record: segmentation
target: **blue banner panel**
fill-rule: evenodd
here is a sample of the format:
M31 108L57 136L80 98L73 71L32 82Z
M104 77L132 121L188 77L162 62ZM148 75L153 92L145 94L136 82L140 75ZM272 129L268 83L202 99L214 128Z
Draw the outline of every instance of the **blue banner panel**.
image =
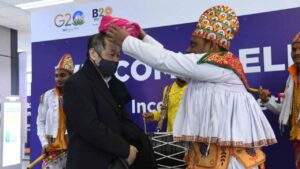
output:
M287 71L288 65L292 63L290 59L290 43L294 36L300 29L300 22L295 22L295 20L300 14L300 8L265 13L243 16L239 17L240 23L240 29L236 37L232 42L231 49L240 59L244 67L249 82L252 87L257 88L261 85L271 90L272 94L276 95L283 90L288 75ZM32 53L33 57L32 62L32 95L31 99L32 103L31 130L31 161L38 157L41 152L41 147L36 132L36 123L37 109L40 95L47 90L54 87L54 67L58 62L61 56L66 53L70 53L73 57L77 69L83 64L86 58L87 48L87 37L66 39L41 42L36 42L32 44ZM154 70L148 66L127 56L122 55L117 74L118 78L125 82L134 100L126 106L131 117L139 126L144 127L143 122L141 117L141 113L147 111L153 111L161 106L162 93L164 86L174 81L174 77ZM263 148L267 155L266 168L272 169L294 168L294 154L292 145L289 139L289 129L287 128L285 133L280 134L278 128L278 116L268 111L264 111L275 132L279 143L273 146ZM188 47L191 33L195 27L196 23L183 24L147 29L146 32L160 41L168 49L183 52ZM151 123L147 125L147 131L152 132L155 127L156 123Z

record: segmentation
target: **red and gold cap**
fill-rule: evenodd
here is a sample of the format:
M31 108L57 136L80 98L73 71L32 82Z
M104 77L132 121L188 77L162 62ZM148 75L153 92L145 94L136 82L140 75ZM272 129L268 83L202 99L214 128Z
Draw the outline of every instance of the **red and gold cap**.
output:
M223 5L219 5L208 9L201 15L198 23L196 26L196 28L192 34L192 35L197 36L199 36L209 40L214 41L214 42L228 50L229 49L231 40L233 39L238 31L239 27L239 21L237 16L234 10L227 6Z
M58 69L62 69L67 71L71 73L72 75L74 71L74 65L72 57L70 54L64 54L55 68L56 70Z

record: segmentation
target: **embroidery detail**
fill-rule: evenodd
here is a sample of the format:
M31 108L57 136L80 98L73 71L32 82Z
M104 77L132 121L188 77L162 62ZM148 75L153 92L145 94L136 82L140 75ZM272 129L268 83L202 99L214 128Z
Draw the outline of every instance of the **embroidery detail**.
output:
M229 7L223 5L219 5L208 9L200 16L198 23L196 26L196 28L192 34L196 36L199 36L209 40L213 41L219 45L227 49L229 49L230 45L230 42L235 36L238 31L239 27L239 21L237 16L234 10Z
M247 153L247 154L253 157L254 157L256 156L256 152L254 148L247 148L245 149Z
M270 145L277 143L276 139L264 139L249 143L245 143L240 141L219 141L222 139L215 137L211 137L210 139L210 143L213 144L217 144L220 146L229 146L245 148L250 147L260 147ZM209 143L208 138L195 135L181 135L183 136L173 137L173 140L177 142L180 141L200 142Z
M221 166L223 166L225 164L226 158L227 157L226 148L222 147L221 148L221 158L220 156Z
M197 64L201 64L206 63L212 64L225 68L229 69L235 72L242 81L246 88L248 89L249 87L247 79L244 72L242 64L236 56L230 52L217 52L213 53L209 53L207 54L198 61Z
M208 146L207 145L203 143L199 143L199 150L201 153L203 158L204 157L205 157L209 155L210 151L209 149L208 151Z

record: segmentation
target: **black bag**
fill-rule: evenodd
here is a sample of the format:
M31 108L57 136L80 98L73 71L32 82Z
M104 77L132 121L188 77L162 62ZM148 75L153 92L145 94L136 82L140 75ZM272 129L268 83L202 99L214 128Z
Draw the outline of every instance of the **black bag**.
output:
M126 160L121 158L117 158L113 160L110 164L108 168L109 169L129 169L129 168L128 164Z

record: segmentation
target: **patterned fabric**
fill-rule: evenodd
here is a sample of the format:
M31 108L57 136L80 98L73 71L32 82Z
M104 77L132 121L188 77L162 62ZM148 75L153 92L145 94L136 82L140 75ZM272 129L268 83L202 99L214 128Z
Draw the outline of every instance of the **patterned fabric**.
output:
M294 82L293 99L292 107L291 120L291 126L290 136L290 140L300 140L300 124L298 120L299 111L300 101L300 88L298 84L297 86L295 80Z
M55 68L56 69L62 69L67 71L71 73L72 75L74 72L74 64L72 58L73 57L69 54L64 54Z
M247 89L249 88L249 85L246 77L241 63L237 57L233 54L230 52L219 52L217 53L209 53L197 62L198 64L207 63L213 64L221 67L230 69L234 71L239 77L242 81Z
M294 38L292 42L292 43L296 43L296 42L300 43L300 32L298 32L296 36Z
M259 148L249 148L251 149L245 148L247 149L241 148L236 148L232 149L234 150L233 154L238 161L244 166L248 169L249 168L253 168L257 166L260 168L264 167L264 164L266 157L262 150Z
M295 153L295 161L296 169L300 169L300 128L300 124L298 121L300 102L300 88L298 80L297 65L295 64L291 65L288 70L290 74L292 77L294 85L293 89L293 93L291 119L291 123L290 140L292 140ZM294 44L296 37L300 38L299 36L300 34L298 33L293 41Z
M239 27L239 23L238 18L234 10L228 7L223 5L218 5L220 6L215 6L207 10L201 15L195 30L194 29L193 35L202 37L206 39L211 40L218 44L228 50L230 46L230 42L234 37L238 31Z
M201 143L192 143L187 153L184 158L184 159L187 164L187 169L226 169L231 168L239 169L243 168L251 169L259 167L264 169L265 154L258 148L252 148L250 149L242 148L222 147L215 144L211 144L208 150L208 145ZM235 158L238 162L238 164L233 164L234 160L231 158Z
M103 17L100 24L98 29L100 33L101 32L107 32L111 25L114 25L124 29L131 35L135 37L138 37L140 34L140 27L137 23L131 22L125 19L109 16L103 16Z
M54 152L49 152L46 158L43 160L42 165L42 169L64 169L66 167L66 163L67 155L66 151L56 151Z
M293 86L290 91L292 93L287 94L287 96L291 95L291 102L292 102L289 110L288 111L284 111L291 114L290 118L291 126L290 136L290 140L300 140L300 124L298 121L300 101L300 95L299 91L300 91L298 80L298 75L297 66L295 63L288 68L288 71L290 75L292 80ZM284 101L286 102L288 98L284 98L286 99ZM281 113L283 114L282 111Z

